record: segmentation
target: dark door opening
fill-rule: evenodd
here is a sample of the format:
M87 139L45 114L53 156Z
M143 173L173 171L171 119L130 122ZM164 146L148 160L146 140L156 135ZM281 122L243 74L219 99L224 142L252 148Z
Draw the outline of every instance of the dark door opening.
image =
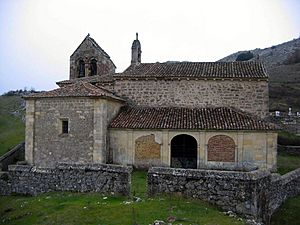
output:
M171 167L180 168L190 168L194 169L197 168L197 142L193 136L182 134L182 135L178 135L174 137L171 141Z

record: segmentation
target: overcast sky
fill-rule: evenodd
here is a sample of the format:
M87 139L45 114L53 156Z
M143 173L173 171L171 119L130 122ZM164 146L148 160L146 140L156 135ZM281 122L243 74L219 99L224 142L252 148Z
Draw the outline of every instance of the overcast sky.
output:
M138 32L142 47L142 62L189 61L215 61L237 51L268 47L297 38L300 34L300 0L294 0L178 0L153 0L149 1L137 0L94 0L50 0L0 0L0 93L10 90L34 87L37 90L49 90L57 87L55 82L69 78L69 57L88 33L110 56L117 67L117 72L123 71L130 63L132 41L136 38L134 33Z

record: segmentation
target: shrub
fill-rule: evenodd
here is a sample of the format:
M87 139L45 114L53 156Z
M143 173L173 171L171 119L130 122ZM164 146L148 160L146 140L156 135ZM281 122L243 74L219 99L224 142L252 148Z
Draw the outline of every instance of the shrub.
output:
M247 61L253 58L254 56L255 55L251 52L249 51L247 52L241 53L237 56L236 61Z

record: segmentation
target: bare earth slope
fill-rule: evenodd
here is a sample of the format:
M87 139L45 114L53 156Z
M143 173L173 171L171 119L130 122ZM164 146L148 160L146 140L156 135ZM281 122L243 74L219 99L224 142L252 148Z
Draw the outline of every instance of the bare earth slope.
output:
M248 60L259 60L263 61L265 65L269 75L269 83L270 105L270 111L278 110L283 111L288 111L288 107L292 107L292 111L300 111L300 37L291 41L286 42L278 45L263 49L258 48L250 51L250 58L253 53L253 57ZM238 57L243 59L246 57L241 57L248 53L249 57L249 51L239 51L221 59L218 61L236 61Z

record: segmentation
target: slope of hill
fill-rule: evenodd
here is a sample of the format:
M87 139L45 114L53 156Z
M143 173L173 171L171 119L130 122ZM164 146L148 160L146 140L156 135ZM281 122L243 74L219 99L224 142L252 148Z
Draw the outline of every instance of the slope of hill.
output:
M10 149L24 140L25 125L23 121L24 118L25 108L24 100L19 96L13 95L15 96L0 96L0 156L2 155Z
M265 65L269 75L270 106L270 111L278 110L287 112L289 107L292 107L293 111L300 111L300 42L300 38L277 45L263 49L258 48L253 50L247 51L239 51L219 60L220 61L238 61L255 60L259 60L263 61Z

